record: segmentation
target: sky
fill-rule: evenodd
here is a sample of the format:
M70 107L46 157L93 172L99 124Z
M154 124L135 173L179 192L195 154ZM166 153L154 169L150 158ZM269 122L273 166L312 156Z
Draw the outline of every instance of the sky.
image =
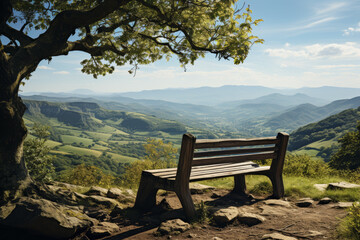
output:
M128 73L132 66L116 67L115 73L94 79L91 75L81 73L80 61L88 57L86 53L77 52L71 53L67 56L54 57L50 63L43 60L22 89L23 93L36 92L68 92L77 89L87 89L100 93L123 92L173 88L190 88L206 86L215 87L226 85L252 85L284 89L291 88L330 86L360 88L360 0L337 1L333 0L304 0L300 1L290 0L249 0L244 3L250 6L253 12L252 18L265 20L253 29L253 34L265 40L264 44L257 44L252 46L250 53L244 63L239 65L234 65L232 61L219 61L209 54L204 58L200 59L192 66L188 66L186 73L174 57L170 62L162 60L152 64L140 66L135 76Z

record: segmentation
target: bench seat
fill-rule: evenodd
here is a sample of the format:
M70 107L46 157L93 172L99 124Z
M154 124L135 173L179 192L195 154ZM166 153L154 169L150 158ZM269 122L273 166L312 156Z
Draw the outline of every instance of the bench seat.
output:
M135 203L135 208L146 210L150 210L156 203L156 193L160 189L175 191L183 207L187 218L190 220L195 217L195 208L191 196L189 186L189 182L234 176L234 187L233 192L245 195L246 191L245 175L265 175L271 180L273 187L273 193L272 197L277 198L283 197L284 191L282 176L283 165L289 136L285 133L278 133L277 137L272 137L245 139L203 139L197 140L192 134L184 134L182 142L179 160L178 167L174 168L147 170L143 170ZM262 166L252 161L259 160L267 160L271 160L271 166Z
M270 166L261 166L253 162L249 161L250 162L236 163L215 164L211 165L199 166L192 167L192 169L189 180L190 182L199 181L216 178L220 178L242 174L257 172L264 172L270 170ZM166 169L162 169L148 170L143 171L143 174L152 176L156 178L165 179L169 181L175 181L176 179L177 168L170 168Z

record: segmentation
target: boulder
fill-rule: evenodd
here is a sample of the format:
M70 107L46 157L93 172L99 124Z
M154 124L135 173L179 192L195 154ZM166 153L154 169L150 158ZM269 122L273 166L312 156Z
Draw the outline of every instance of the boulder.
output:
M337 205L333 206L336 208L340 208L342 209L346 208L349 208L353 206L353 202L338 202Z
M287 208L281 207L268 205L264 205L259 207L262 210L261 215L266 216L285 216L295 210Z
M209 186L197 183L190 183L189 187L190 189L191 194L202 194L211 190L213 190L216 188Z
M237 208L235 207L229 207L227 208L223 208L218 210L213 213L213 219L217 225L221 225L222 226L230 223L238 216L239 212Z
M0 215L0 223L3 225L19 229L26 230L30 232L47 238L58 239L68 239L75 235L75 234L86 230L98 222L96 220L91 218L81 212L67 206L56 203L43 199L34 199L26 197L22 197L16 204L9 204L1 208Z
M100 205L104 207L109 209L113 209L114 207L120 205L118 204L120 203L113 199L100 196L93 195L89 196L85 199L86 204L92 206L96 206Z
M331 202L332 200L332 199L328 197L323 197L325 198L320 199L318 203L319 204L327 204Z
M107 192L106 196L109 198L118 199L118 198L121 199L125 198L125 196L122 190L118 188L110 188Z
M86 192L86 195L92 195L103 196L103 197L107 196L108 190L104 188L96 186L92 186L89 191Z
M240 212L238 216L238 221L249 226L252 226L263 222L267 219L266 218L257 214L250 213L244 212Z
M314 184L314 187L320 191L324 192L328 186L328 184Z
M119 231L120 230L119 226L114 223L106 222L102 222L95 226L92 226L88 232L87 235L90 239L96 239L101 238L112 235L114 233Z
M299 199L295 204L296 206L301 207L311 207L313 205L314 201L310 198L301 198L303 199Z
M269 200L265 200L264 203L264 204L269 205L279 206L286 207L290 208L291 206L290 202L282 200L272 199L267 199Z
M172 219L174 220L170 220L161 223L157 231L161 234L163 235L168 234L179 232L184 232L190 229L190 224L185 222L180 219Z
M328 187L326 188L331 190L334 189L347 189L360 188L360 185L356 184L354 184L346 182L340 182L336 183L329 183Z
M267 240L271 239L276 240L297 240L297 238L286 236L282 234L278 233L273 233L269 234L263 235L261 239L263 240Z

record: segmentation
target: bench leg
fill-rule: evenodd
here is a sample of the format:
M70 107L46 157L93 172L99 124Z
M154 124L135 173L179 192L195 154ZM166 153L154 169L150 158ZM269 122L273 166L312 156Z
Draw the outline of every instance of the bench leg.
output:
M273 187L273 193L272 197L277 199L285 197L284 196L284 186L283 181L282 174L278 175L273 175L269 177L272 183Z
M153 208L156 204L156 193L157 195L158 188L155 187L155 183L154 178L142 175L139 187L137 194L135 203L134 207L140 209L145 210L149 210Z
M195 208L191 195L189 188L183 188L181 189L176 191L176 193L181 203L186 216L189 221L193 220L195 218L196 214Z
M246 188L245 175L235 175L234 178L234 187L233 192L239 194L246 194Z

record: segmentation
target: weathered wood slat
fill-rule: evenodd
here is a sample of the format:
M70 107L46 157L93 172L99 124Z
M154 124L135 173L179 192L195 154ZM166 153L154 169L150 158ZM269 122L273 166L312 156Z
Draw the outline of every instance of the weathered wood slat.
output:
M192 164L192 166L206 165L213 164L222 163L229 162L227 163L234 162L243 162L251 160L258 160L273 159L276 155L275 153L271 152L271 153L251 154L246 154L238 156L220 157L205 158L193 159Z
M266 138L243 139L200 139L196 141L195 145L195 149L210 148L216 148L235 147L244 146L265 145L274 144L278 143L278 139L274 137L268 137Z
M226 167L218 168L208 168L200 169L191 172L190 178L194 176L202 175L210 173L222 172L226 173L227 172L232 172L235 170L241 170L255 168L260 167L259 165L255 164L245 164L247 165L243 165L235 166L227 165ZM173 177L175 176L175 172L170 172L166 173L156 174L155 176L162 178L166 178Z
M190 181L199 181L208 179L225 177L237 175L241 174L245 174L255 172L253 173L260 172L258 173L263 172L269 171L270 167L271 166L263 166L265 167L261 167L255 168L242 170L229 172L225 173L222 172L204 175L195 176L190 178ZM170 180L175 180L175 178L173 177L171 178L167 178Z
M196 166L192 167L191 173L192 172L201 171L213 169L233 168L235 167L247 165L257 165L256 163L252 162L248 161L250 162L234 163L228 163L218 164L208 165ZM148 172L155 176L161 176L165 175L169 173L176 173L177 168L171 168L167 169L156 169L162 171L150 170L145 170L145 172ZM163 171L166 170L168 171Z
M275 151L275 147L266 147L262 148L255 148L237 149L228 150L218 151L208 151L198 152L194 152L194 158L203 157L216 156L227 155L240 154L251 153L264 152L268 152Z

